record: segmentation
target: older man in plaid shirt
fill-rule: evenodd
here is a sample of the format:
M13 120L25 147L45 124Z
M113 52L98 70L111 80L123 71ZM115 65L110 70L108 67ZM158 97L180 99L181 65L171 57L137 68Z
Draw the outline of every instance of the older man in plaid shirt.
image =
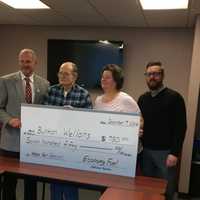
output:
M58 74L59 84L54 85L49 88L48 95L45 99L44 102L45 105L66 106L70 106L78 108L92 108L92 102L89 94L88 91L81 87L75 83L77 78L78 74L77 66L74 63L70 62L64 62L60 67Z
M78 72L77 67L74 63L70 62L66 62L61 65L59 70L58 75L59 84L54 85L49 88L48 95L45 99L44 102L45 105L66 106L74 107L79 108L92 108L92 102L89 94L88 91L76 84L76 81L78 76ZM51 200L59 200L63 199L72 200L78 200L78 190L75 186L71 185L61 184L51 184Z

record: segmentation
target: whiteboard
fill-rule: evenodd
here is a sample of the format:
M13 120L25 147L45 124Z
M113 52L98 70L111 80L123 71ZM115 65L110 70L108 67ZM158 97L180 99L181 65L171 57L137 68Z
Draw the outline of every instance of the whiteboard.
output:
M137 155L138 137L140 118L138 114L131 114L108 112L104 112L92 110L80 109L72 109L60 107L22 104L21 109L21 118L22 124L20 142L20 161L24 162L77 169L81 170L85 170L131 177L135 177L136 159Z

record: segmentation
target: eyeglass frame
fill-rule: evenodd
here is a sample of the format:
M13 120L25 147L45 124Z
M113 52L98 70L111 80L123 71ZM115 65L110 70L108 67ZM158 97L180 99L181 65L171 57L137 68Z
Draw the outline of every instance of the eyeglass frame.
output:
M158 72L146 72L143 74L147 77L153 76L154 77L158 77L164 74L162 73L164 72L160 71Z

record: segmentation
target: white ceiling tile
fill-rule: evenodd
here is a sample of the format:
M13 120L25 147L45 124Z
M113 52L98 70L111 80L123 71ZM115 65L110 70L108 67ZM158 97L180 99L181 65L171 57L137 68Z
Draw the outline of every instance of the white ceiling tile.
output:
M89 4L87 0L62 0L58 1L52 0L44 0L43 2L50 6L54 11L67 17L71 20L74 25L103 25L101 26L108 25L108 24L102 16Z
M145 20L142 13L140 6L137 2L138 1L130 0L123 0L125 1L119 0L89 0L90 3L104 16L107 21L109 21L110 25L119 26L125 26L144 27L145 25Z
M25 11L21 11L21 12L23 15L28 17L32 19L33 23L33 25L72 25L72 23L70 19L65 16L60 15L62 14L57 13L52 10L23 10Z
M188 11L186 10L158 10L160 11L156 10L152 11L153 10L149 11L145 11L144 13L146 20L148 23L149 27L186 27L187 25Z
M32 22L32 20L30 18L26 17L23 16L19 10L19 12L15 12L17 11L7 6L5 6L1 4L0 5L0 24L28 24Z

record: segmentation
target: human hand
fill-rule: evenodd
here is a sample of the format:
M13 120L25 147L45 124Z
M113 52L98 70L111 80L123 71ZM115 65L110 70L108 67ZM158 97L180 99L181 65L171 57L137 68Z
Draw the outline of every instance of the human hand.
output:
M140 118L140 123L139 132L139 136L140 138L143 134L144 120L142 116Z
M21 123L20 119L16 118L11 118L8 122L9 125L14 128L20 128L21 127Z
M139 132L139 137L142 137L143 133L143 128L140 127Z
M166 165L167 167L171 167L176 166L178 159L177 157L171 154L169 154L166 160Z

